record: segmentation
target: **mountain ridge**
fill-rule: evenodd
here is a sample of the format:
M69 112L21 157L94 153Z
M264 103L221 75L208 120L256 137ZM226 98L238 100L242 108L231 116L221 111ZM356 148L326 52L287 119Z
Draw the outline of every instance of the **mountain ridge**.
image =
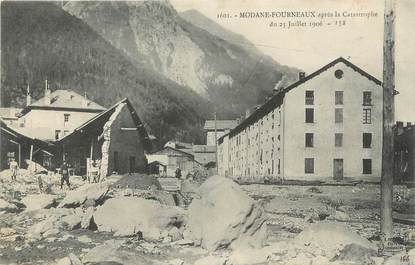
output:
M290 79L296 78L298 70L282 66L256 49L251 43L252 51L234 43L212 34L206 29L196 26L182 17L168 1L146 1L138 3L114 2L69 2L63 7L66 11L81 19L102 36L116 47L126 52L134 63L144 64L180 85L188 87L197 93L213 102L221 118L234 118L244 113L246 109L262 103L266 97L272 94L273 87L286 75ZM203 21L208 18L199 18Z
M132 64L124 53L115 48L82 21L66 12L52 3L38 2L3 2L1 6L2 10L1 22L2 37L1 41L2 59L2 95L1 99L2 106L24 106L26 94L26 84L30 83L33 99L42 97L44 79L48 79L51 83L51 89L71 89L80 94L86 92L90 98L106 107L123 98L128 97L140 116L146 122L148 130L163 142L175 138L192 142L204 142L201 133L204 120L213 112L210 103L185 87L179 85L150 69Z

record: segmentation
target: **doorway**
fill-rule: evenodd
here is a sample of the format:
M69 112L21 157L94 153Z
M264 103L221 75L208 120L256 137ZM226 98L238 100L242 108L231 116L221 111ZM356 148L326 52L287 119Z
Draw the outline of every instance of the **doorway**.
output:
M343 160L344 159L334 159L333 168L333 176L335 180L342 180L344 175Z
M132 173L136 171L135 158L134 156L130 156L129 159L129 163L130 167L129 169L129 173Z

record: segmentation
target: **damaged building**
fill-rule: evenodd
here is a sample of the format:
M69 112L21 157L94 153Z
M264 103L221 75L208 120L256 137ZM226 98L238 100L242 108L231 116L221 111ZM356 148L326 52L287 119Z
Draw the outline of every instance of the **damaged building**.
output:
M100 176L106 176L115 173L122 174L136 172L145 172L147 165L147 161L144 152L150 148L150 143L148 135L144 126L128 99L123 100L89 120L55 143L57 147L56 164L59 164L64 159L73 167L76 174L83 175L87 172L87 161L95 161L99 166Z
M26 107L16 114L17 120L10 124L9 120L1 119L2 137L1 142L2 168L7 168L10 157L14 156L16 160L21 161L20 166L26 168L25 160L29 159L52 171L60 168L64 159L69 163L71 172L78 175L86 175L91 167L98 168L99 175L106 176L114 172L122 174L132 172L144 172L148 164L144 152L150 150L151 143L145 127L128 99L124 99L107 109L92 101L85 96L78 95L75 91L59 89L52 92L47 81L45 84L45 92L43 97L33 103L28 86Z
M9 168L9 163L12 158L18 163L19 167L28 168L28 161L33 161L43 166L48 169L51 167L52 160L54 156L52 152L54 149L54 144L38 139L25 135L17 129L9 126L2 120L0 120L0 148L1 152L0 165L0 171Z

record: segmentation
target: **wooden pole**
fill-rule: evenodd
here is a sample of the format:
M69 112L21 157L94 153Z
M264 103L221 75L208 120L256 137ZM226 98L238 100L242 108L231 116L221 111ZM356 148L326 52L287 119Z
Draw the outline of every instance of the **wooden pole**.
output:
M92 162L93 156L93 147L94 139L91 139L90 155L90 159Z
M30 158L29 158L32 163L33 151L33 144L31 144L30 149Z
M215 110L214 115L214 123L215 137L214 135L215 139L215 159L216 171L217 175L219 173L218 166L218 148L217 139L218 141L217 136L217 115Z
M19 150L19 157L18 155L19 163L19 168L21 168L22 167L21 162L21 146L19 142L18 146Z
M394 78L395 74L394 51L394 47L395 43L394 38L395 0L385 0L384 29L383 65L383 138L382 161L381 192L381 220L380 227L382 235L384 236L383 241L387 242L392 235L393 224L392 219L392 206L393 186L394 152L394 143L393 139L394 134L393 130L394 122L394 94L395 82Z

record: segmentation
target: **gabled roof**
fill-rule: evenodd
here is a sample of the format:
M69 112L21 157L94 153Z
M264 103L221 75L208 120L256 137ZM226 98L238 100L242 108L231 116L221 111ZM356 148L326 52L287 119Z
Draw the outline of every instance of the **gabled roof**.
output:
M223 130L232 129L237 125L237 121L235 120L216 120L216 129L219 130ZM205 121L204 130L215 130L215 120L207 120Z
M135 110L128 99L125 98L106 110L98 114L75 129L69 134L62 138L56 142L62 142L66 141L75 135L83 132L89 130L95 130L100 127L104 125L115 111L117 107L121 104L126 103L137 129L141 136L144 140L145 150L149 150L151 145L148 134L144 126Z
M178 149L191 149L192 147L192 143L187 143L179 141L169 141L163 146L167 147L168 146Z
M240 123L232 130L231 130L229 135L231 137L252 123L261 118L277 107L281 105L284 97L286 93L322 73L340 62L344 63L346 66L350 67L357 72L372 81L376 84L380 86L382 85L382 82L376 78L342 57L340 57L317 70L309 75L306 76L300 80L288 86L288 87L275 90L275 94L266 102L262 106L257 109L248 117Z
M23 109L22 114L28 113L31 109L63 109L94 112L99 112L105 110L105 108L98 104L86 98L71 90L56 90L51 93L51 101L49 105L45 100L45 96L39 99L33 103Z
M183 149L178 149L168 146L166 146L162 149L157 151L150 154L148 155L155 155L162 154L166 151L164 150L170 150L174 152L179 153L183 155L192 158L190 159L194 159L194 155L185 151L181 150Z

